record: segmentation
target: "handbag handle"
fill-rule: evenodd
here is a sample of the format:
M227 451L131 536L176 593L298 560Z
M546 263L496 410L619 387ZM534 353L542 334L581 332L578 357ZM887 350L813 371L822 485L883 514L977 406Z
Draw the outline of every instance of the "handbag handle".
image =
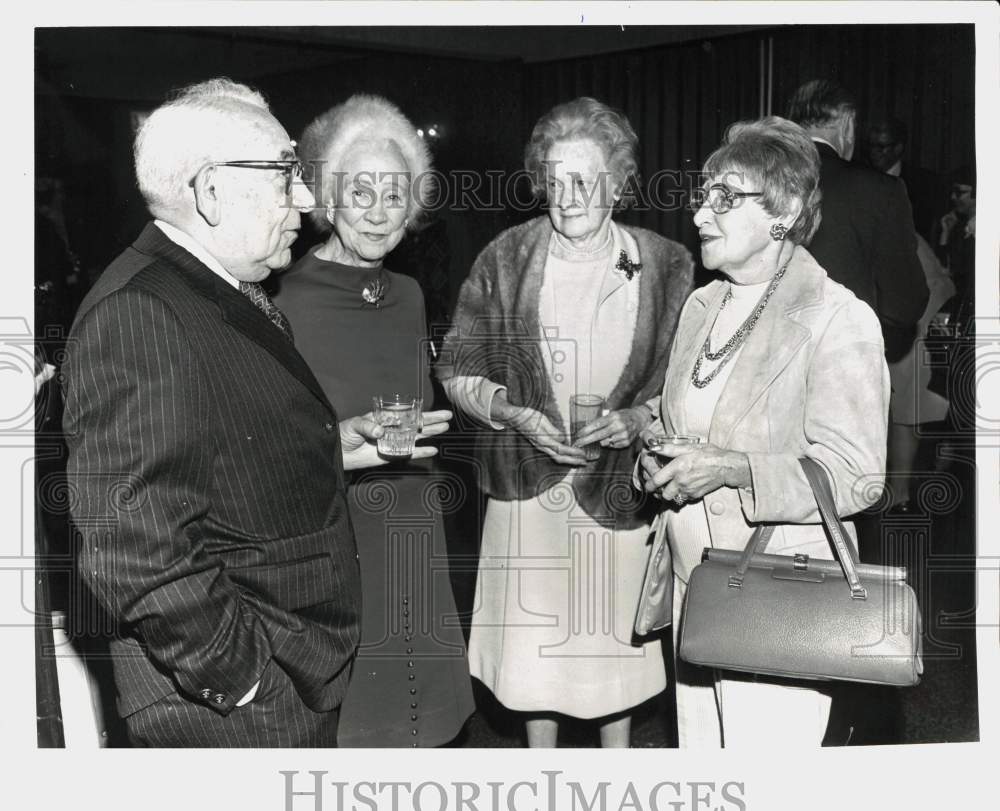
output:
M858 561L856 553L847 539L846 529L837 514L828 478L823 468L814 459L802 457L799 461L816 499L822 522L832 541L854 599L867 599L867 590L861 585L857 570ZM773 534L774 525L758 526L748 542L736 571L729 577L728 586L734 588L741 588L754 555L763 551ZM801 559L804 565L804 556L795 555L795 565L798 566Z

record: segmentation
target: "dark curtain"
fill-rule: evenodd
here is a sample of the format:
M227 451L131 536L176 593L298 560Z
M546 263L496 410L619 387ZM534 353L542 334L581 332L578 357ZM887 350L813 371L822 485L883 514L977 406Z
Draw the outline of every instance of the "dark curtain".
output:
M796 26L772 31L774 42L774 112L783 114L790 95L801 82L820 77L834 78L853 91L858 98L862 136L866 121L882 116L894 116L907 125L909 132L908 158L923 168L942 173L973 160L975 145L974 121L975 57L974 26L967 24L927 24L917 25Z

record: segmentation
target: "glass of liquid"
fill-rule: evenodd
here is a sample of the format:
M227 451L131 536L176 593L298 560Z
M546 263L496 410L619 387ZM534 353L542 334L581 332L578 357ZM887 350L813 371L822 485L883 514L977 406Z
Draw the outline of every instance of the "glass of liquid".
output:
M606 405L605 399L602 395L577 393L571 396L569 404L570 412L570 427L571 443L575 441L582 428L590 422L602 415ZM593 461L600 458L602 448L599 442L593 442L581 447L588 461Z
M383 435L377 439L377 451L381 457L391 460L406 460L413 454L415 439L421 428L422 412L422 400L399 394L373 396L373 412L375 420L384 430Z
M646 449L662 458L669 459L677 454L673 450L679 447L701 444L701 437L691 435L669 434L654 434L646 437L645 441Z

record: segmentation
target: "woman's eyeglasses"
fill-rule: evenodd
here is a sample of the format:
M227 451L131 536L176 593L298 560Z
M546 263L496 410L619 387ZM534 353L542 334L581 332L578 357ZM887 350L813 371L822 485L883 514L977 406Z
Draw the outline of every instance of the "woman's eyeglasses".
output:
M723 214L731 210L740 198L761 196L764 192L752 192L736 191L721 183L717 183L704 188L692 189L689 206L692 211L696 213L707 203L713 212L717 214Z

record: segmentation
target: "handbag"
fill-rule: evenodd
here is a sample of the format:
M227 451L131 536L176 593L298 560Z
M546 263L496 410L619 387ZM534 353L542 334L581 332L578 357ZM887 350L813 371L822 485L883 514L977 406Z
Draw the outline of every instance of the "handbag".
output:
M806 555L776 555L763 553L775 527L758 526L743 551L705 549L701 563L693 569L683 604L679 646L679 656L689 663L715 668L800 679L852 681L893 686L909 686L918 683L922 669L922 619L913 590L905 582L905 568L860 564L836 511L826 472L812 459L799 460L816 498L822 521L838 560L815 560Z
M671 558L665 528L661 527L654 536L639 600L634 628L636 635L643 636L668 626L672 621L673 597L673 575Z

